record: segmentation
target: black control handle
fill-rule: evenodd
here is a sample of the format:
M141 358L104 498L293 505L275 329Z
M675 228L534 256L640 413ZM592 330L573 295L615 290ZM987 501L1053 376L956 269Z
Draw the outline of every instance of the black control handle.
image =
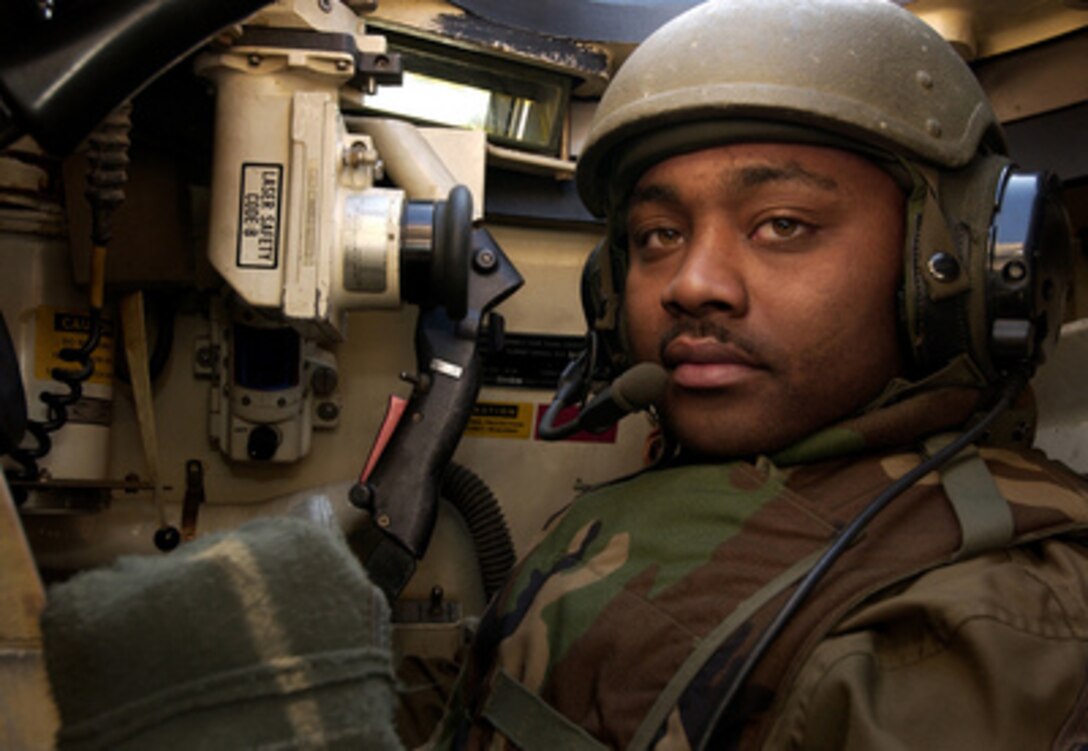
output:
M463 318L454 319L443 305L421 309L417 325L416 342L418 373L412 377L414 388L403 415L368 476L360 480L351 491L351 503L370 512L370 520L355 530L349 530L349 538L371 536L375 527L382 533L378 543L372 546L364 562L372 578L392 601L410 578L416 560L424 555L435 525L441 477L456 448L469 419L479 389L482 370L479 343L489 311L521 286L524 280L487 231L478 228L471 233L471 252L467 262L467 311Z

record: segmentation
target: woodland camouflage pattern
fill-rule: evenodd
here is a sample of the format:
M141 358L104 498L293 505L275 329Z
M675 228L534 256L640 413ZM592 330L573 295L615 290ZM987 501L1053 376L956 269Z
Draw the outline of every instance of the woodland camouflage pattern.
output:
M921 462L919 438L961 425L976 408L977 390L950 386L916 394L823 431L772 458L716 464L665 466L585 493L550 524L543 542L521 563L484 618L440 739L444 747L501 748L514 746L482 716L488 693L500 669L608 747L625 748L683 660L740 604L795 562L823 549L834 534L887 485ZM807 654L863 600L923 571L955 561L961 539L959 525L936 474L930 474L899 497L869 526L763 658L709 744L710 748L761 747ZM1088 522L1088 491L1083 480L1035 452L983 448L982 456L1011 510L1017 542L1082 531ZM650 748L691 749L707 731L716 696L786 596L788 590L754 613L719 646L673 706ZM1087 622L1078 644L1088 644ZM1088 601L1082 580L1078 602ZM1087 661L1074 669L1083 675Z

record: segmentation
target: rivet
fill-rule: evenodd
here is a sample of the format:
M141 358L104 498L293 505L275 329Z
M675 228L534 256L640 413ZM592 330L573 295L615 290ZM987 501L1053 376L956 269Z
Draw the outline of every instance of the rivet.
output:
M1027 270L1024 264L1020 261L1011 261L1004 266L1002 272L1003 276L1007 282L1014 283L1022 281L1027 275Z
M391 524L391 519L388 515L383 513L384 514L380 514L376 517L376 521L379 527L388 528Z
M487 248L481 248L474 254L473 261L473 266L478 272L487 273L494 271L497 266L498 259L494 251Z
M256 67L260 65L262 61L262 57L257 54L250 54L247 59L248 64L253 67Z
M939 138L942 134L943 130L939 121L933 118L928 118L925 124L926 133L935 138Z
M349 491L349 500L355 506L361 509L371 509L373 502L373 490L368 483L363 482L353 485Z
M933 254L928 260L927 267L931 275L940 282L951 282L958 278L960 274L960 263L953 255L940 251Z
M930 73L924 70L919 70L915 75L916 81L921 87L928 90L932 88L934 83L933 79Z

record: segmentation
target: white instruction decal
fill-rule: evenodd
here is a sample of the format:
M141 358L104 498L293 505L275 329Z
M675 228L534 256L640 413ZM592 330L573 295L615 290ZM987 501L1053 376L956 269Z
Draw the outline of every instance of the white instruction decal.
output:
M280 230L280 209L283 175L283 166L278 164L243 163L241 176L237 263L238 267L269 269L277 268Z

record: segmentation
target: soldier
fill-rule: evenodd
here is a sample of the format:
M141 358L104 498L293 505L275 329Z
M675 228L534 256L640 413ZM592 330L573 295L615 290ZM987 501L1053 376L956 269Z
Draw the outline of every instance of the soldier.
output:
M732 0L701 5L658 30L626 61L599 105L578 169L578 187L589 209L608 218L608 236L587 267L589 323L616 372L636 361L659 363L669 375L658 407L666 446L654 467L583 494L555 520L485 615L440 738L443 746L543 749L658 748L1074 748L1088 742L1088 553L1078 539L1088 525L1088 490L1080 478L1025 447L1031 429L999 420L1060 326L1068 231L1048 180L1013 167L998 122L969 69L943 40L915 17L886 0Z

